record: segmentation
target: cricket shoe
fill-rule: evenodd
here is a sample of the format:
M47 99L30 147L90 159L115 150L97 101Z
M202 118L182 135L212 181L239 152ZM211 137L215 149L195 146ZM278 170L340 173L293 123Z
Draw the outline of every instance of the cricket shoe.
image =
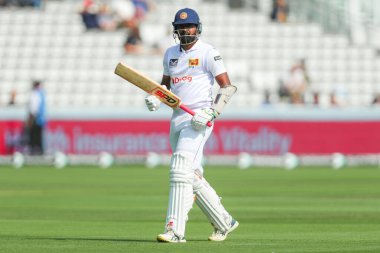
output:
M160 234L157 236L157 240L158 242L175 243L182 243L186 242L186 239L184 237L180 237L176 235L175 235L173 231L168 231L162 234Z
M230 228L226 231L222 231L216 228L214 228L214 232L213 233L208 239L210 241L224 241L227 237L227 235L237 228L239 225L238 221L232 219L230 226Z

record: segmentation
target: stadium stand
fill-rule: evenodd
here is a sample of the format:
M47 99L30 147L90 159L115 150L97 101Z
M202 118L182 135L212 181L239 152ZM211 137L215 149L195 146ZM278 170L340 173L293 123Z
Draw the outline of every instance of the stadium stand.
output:
M125 61L160 82L162 73L162 52L154 53L151 49L154 45L167 38L167 31L176 10L185 5L196 8L199 12L204 26L202 37L221 51L233 82L240 86L240 91L232 102L233 106L240 108L258 106L263 102L265 91L269 90L273 103L278 101L277 91L279 83L294 62L302 57L306 60L311 82L306 98L306 102L311 102L313 92L319 92L322 106L330 106L329 97L332 92L345 92L348 105L356 106L369 105L375 94L380 93L380 60L372 46L353 46L343 34L326 34L319 24L294 22L282 24L271 22L267 13L259 12L249 8L241 9L229 9L225 2L213 1L193 1L190 5L185 1L160 1L144 22L141 29L146 51L140 54L125 54L122 47L126 36L126 30L108 31L85 31L78 9L78 0L46 1L44 9L18 8L0 8L0 104L6 103L10 92L15 89L18 94L17 101L20 105L25 103L32 78L44 80L49 106L65 108L78 107L144 107L144 94L134 87L128 85L112 73L118 61Z

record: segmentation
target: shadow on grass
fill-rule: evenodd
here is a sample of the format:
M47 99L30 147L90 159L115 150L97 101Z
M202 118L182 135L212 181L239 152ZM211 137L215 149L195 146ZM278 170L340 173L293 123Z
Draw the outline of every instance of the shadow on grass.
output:
M61 237L28 237L24 239L33 240L48 240L67 241L97 241L116 242L140 242L149 243L162 244L164 243L159 243L155 240L135 239L122 238L118 239L112 238L79 238ZM188 242L204 242L204 240L192 240Z
M151 243L155 243L158 242L154 240L134 239L122 238L118 239L112 238L80 238L60 237L29 237L25 239L32 240L48 240L67 241L97 241L116 242L142 242Z

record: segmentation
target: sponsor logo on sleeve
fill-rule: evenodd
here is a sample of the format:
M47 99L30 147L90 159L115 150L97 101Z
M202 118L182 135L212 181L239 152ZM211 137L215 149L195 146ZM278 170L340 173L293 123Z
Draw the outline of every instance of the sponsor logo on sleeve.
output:
M214 61L217 61L222 60L222 57L219 55L214 57Z
M169 67L176 67L178 64L178 59L170 59L169 62Z
M198 58L196 59L189 59L189 67L192 67L199 66L199 59Z

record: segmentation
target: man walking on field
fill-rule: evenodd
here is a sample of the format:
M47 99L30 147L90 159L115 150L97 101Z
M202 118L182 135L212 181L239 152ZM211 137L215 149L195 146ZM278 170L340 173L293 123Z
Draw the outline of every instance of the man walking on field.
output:
M194 117L179 109L174 110L171 121L170 136L170 141L173 152L170 168L170 189L165 231L157 236L157 241L174 243L185 242L185 227L189 212L194 202L199 206L213 226L214 231L208 239L212 241L224 241L228 234L238 227L239 223L229 214L221 203L220 198L203 176L203 169L201 164L204 146L212 131L213 127L207 127L207 123L218 117L230 98L236 91L236 87L231 84L222 59L218 51L210 45L205 43L199 39L202 29L198 14L192 9L187 8L177 11L172 25L174 38L179 40L179 45L168 48L163 59L164 71L161 84L165 86L181 98L183 103L196 112ZM146 97L146 105L150 111L155 111L159 108L160 102L154 95ZM215 79L220 87L214 102L212 96L212 88Z

